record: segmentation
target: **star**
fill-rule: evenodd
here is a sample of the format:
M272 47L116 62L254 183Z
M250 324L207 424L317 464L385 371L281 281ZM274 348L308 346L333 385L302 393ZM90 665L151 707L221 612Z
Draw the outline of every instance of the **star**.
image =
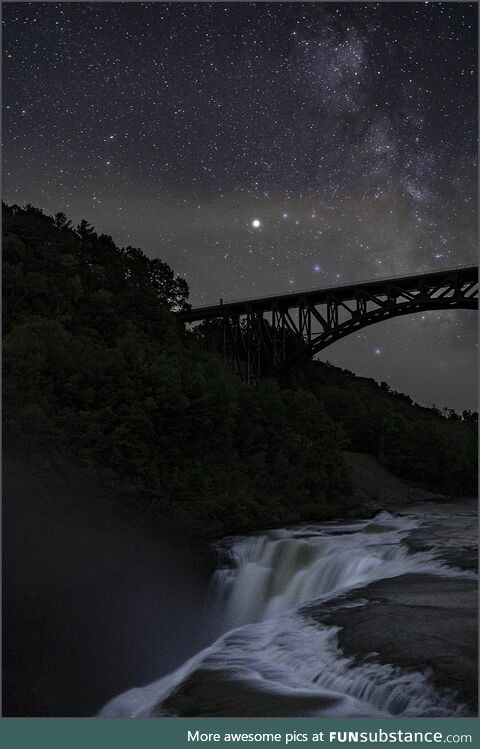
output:
M228 3L168 3L117 4L87 3L5 3L3 8L4 200L8 203L32 203L52 215L64 210L75 225L85 218L121 246L134 245L168 263L189 284L191 305L229 299L307 289L316 282L327 287L476 263L477 4L471 3ZM474 319L466 312L450 310L439 320L414 314L365 329L357 348L354 335L334 344L337 364L377 379L379 364L387 360L397 391L418 387L417 401L470 408L474 403ZM458 383L447 367L440 381L429 352L442 349L446 361L458 359L457 331L462 333L462 365ZM411 383L410 357L419 358L417 385ZM73 108L71 91L82 91ZM412 357L401 356L407 346Z

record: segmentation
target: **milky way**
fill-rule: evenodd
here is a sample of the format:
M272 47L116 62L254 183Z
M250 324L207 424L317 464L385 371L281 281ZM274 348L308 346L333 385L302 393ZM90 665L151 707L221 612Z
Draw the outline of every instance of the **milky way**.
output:
M59 3L4 3L4 200L21 204L31 202L51 213L62 210L76 222L84 217L120 244L133 244L165 260L189 281L193 305L215 301L476 263L477 7L473 3L229 3ZM423 403L453 406L458 409L475 407L476 375L475 313L456 311L406 317L376 325L327 349L321 357L407 392Z

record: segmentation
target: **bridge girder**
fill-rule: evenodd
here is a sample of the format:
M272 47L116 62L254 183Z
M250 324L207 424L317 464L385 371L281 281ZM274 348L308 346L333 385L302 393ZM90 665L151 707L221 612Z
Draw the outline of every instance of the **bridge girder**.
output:
M399 316L433 310L456 309L476 309L478 305L478 268L461 268L453 270L315 291L233 303L183 312L180 316L187 322L206 320L220 320L223 328L222 353L225 365L247 383L256 385L262 376L272 376L278 379L337 340L373 324Z

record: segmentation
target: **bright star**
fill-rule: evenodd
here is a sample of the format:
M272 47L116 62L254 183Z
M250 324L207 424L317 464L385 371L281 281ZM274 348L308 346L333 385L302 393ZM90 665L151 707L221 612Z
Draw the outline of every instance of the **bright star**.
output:
M261 224L260 220L256 219L255 218L252 222L252 226L255 228L259 228Z

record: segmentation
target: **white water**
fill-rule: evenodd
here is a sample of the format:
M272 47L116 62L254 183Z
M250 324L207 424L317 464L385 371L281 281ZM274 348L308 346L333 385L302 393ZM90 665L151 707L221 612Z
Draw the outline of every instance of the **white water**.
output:
M214 574L208 604L217 620L222 636L172 674L147 687L131 690L111 701L100 714L107 717L147 717L155 715L175 715L179 692L187 684L187 701L182 714L209 715L314 715L324 717L458 715L462 709L450 695L437 693L426 674L406 671L370 660L357 664L343 655L337 644L337 628L317 624L305 610L305 605L337 599L348 591L374 581L411 573L426 573L448 577L474 575L447 566L437 559L433 551L410 553L402 541L419 523L415 517L397 517L382 512L374 520L319 524L271 531L249 537L226 539L217 550L225 565Z

